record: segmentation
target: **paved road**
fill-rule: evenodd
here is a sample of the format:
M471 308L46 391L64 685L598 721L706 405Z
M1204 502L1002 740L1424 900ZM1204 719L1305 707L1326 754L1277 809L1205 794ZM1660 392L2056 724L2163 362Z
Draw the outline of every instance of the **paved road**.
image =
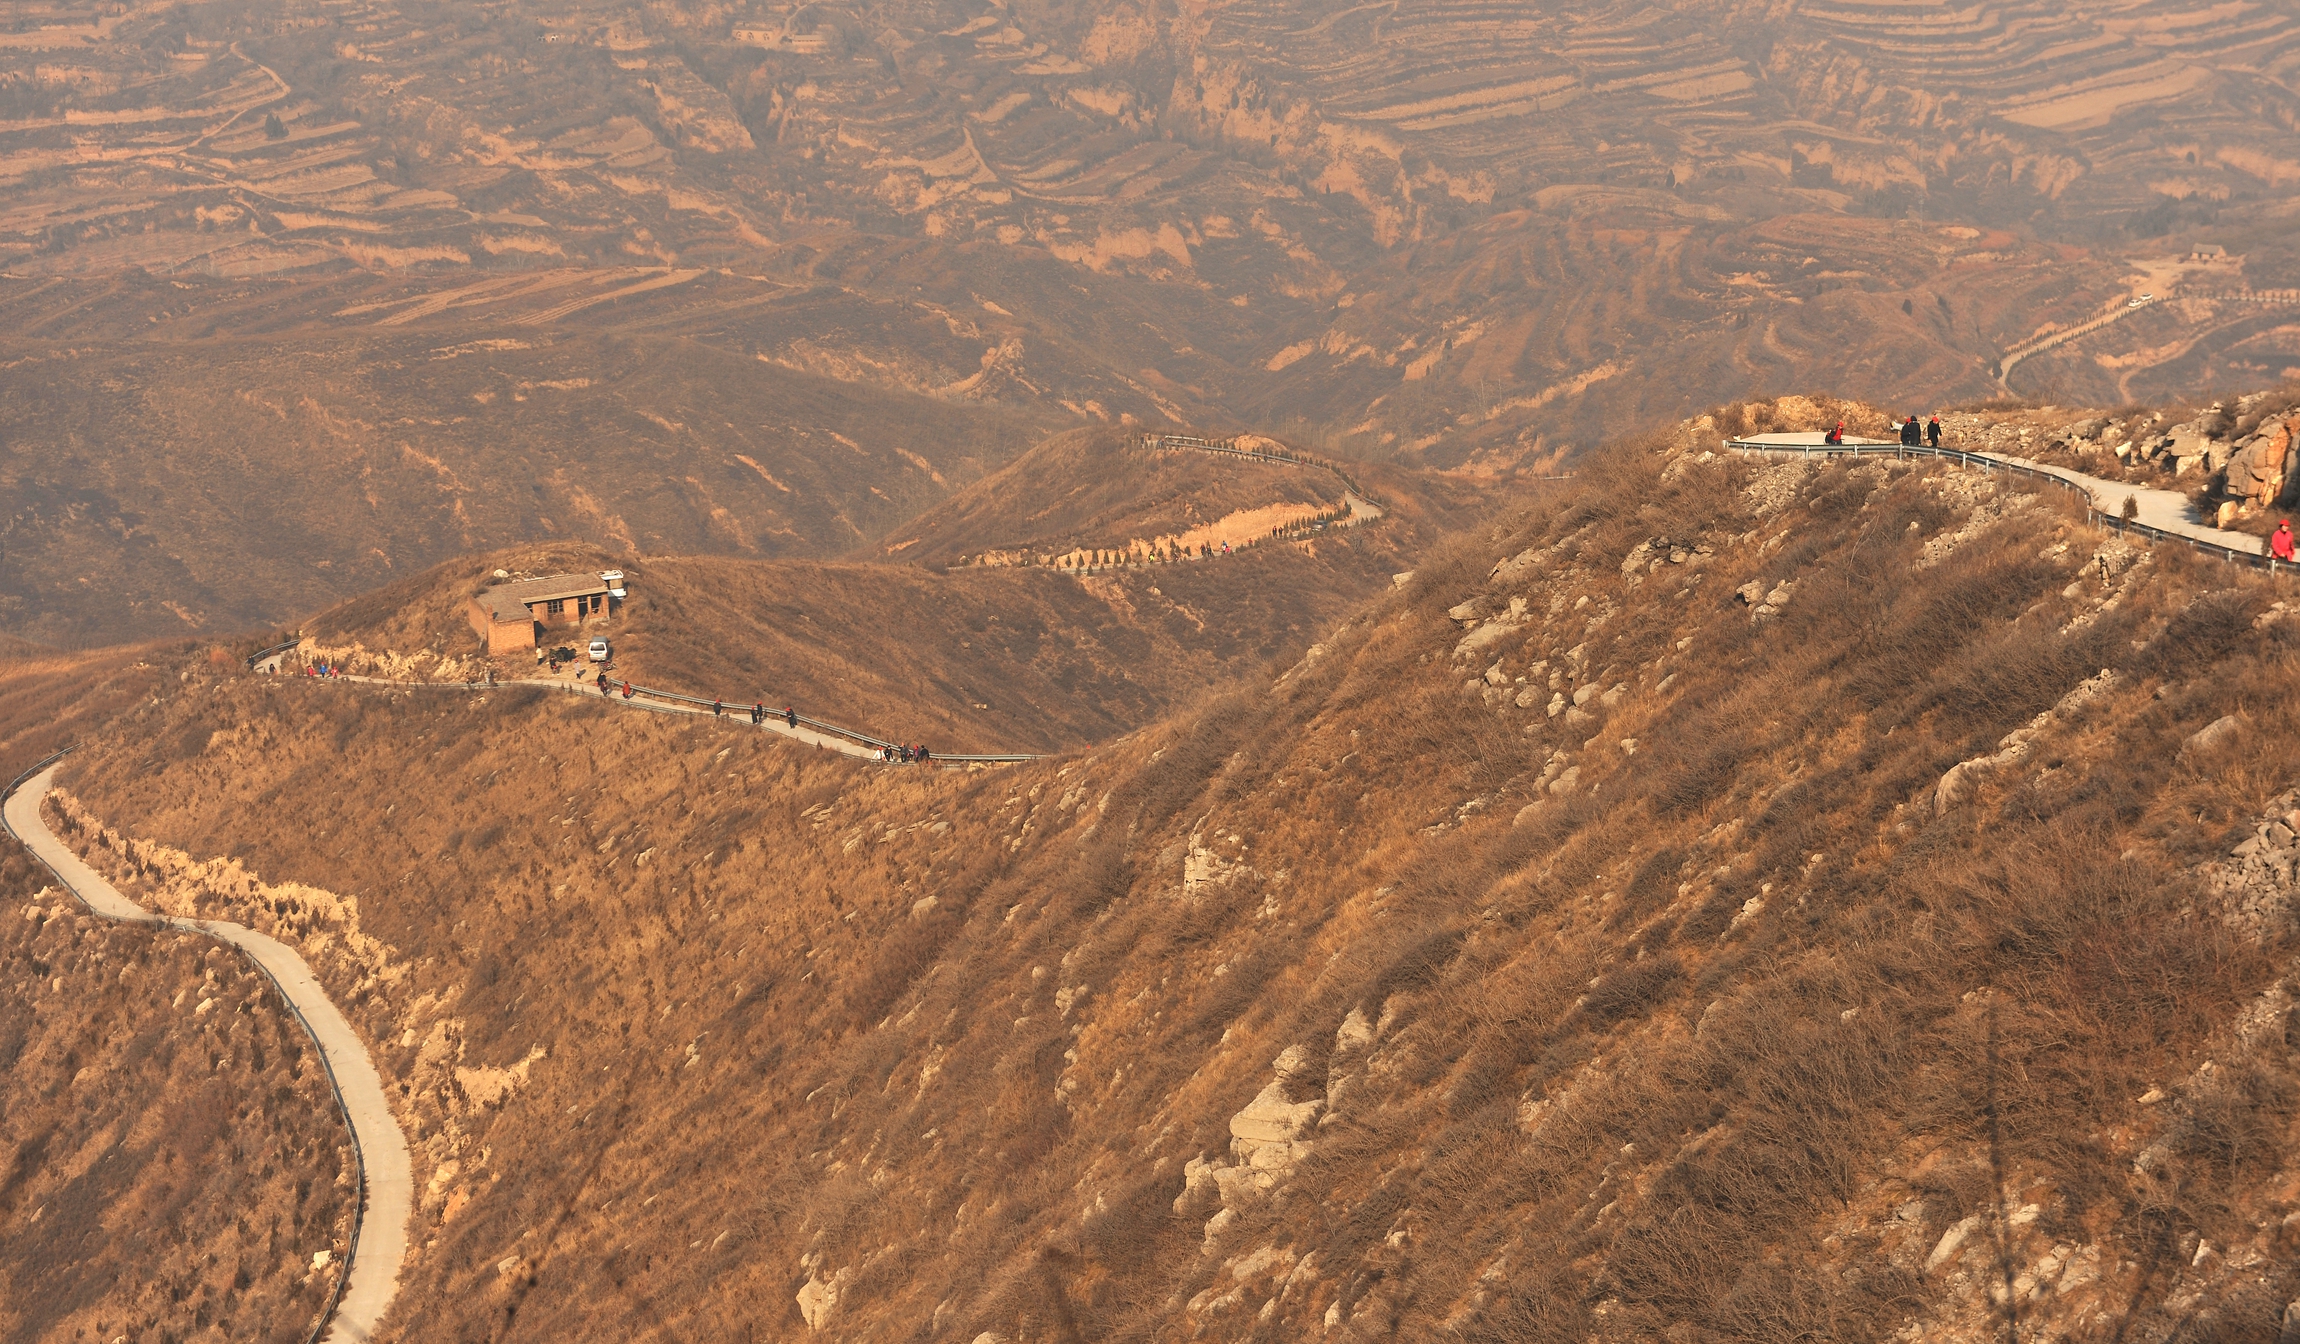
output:
M395 1295L408 1241L408 1217L414 1203L408 1142L388 1104L382 1081L357 1033L326 996L307 964L293 949L265 935L232 923L164 918L133 904L51 833L38 811L59 767L51 766L6 799L5 827L53 869L68 888L94 912L113 919L201 932L244 950L269 972L316 1038L340 1090L363 1160L367 1190L349 1276L326 1338L329 1344L360 1344L371 1337Z
M708 707L637 697L626 698L617 690L606 696L599 695L596 681L588 678L580 682L564 677L515 678L498 681L494 687L461 683L419 683L356 675L340 674L324 680L401 689L431 689L473 692L524 686L603 701L620 707L664 714L714 717ZM827 749L860 759L879 760L877 749L841 736L804 726L790 727L779 715L773 715L760 727L801 743ZM726 703L725 719L738 719L748 725L749 704ZM271 671L281 671L277 658L267 661Z
M2151 527L2250 553L2263 553L2262 539L2252 534L2220 529L2200 521L2188 496L2176 491L2149 488L2102 479L2064 467L2013 456L1961 449L1976 458L1985 458L2052 474L2085 490L2095 509L2112 516L2121 516L2125 498L2132 497L2138 510L2137 521ZM1788 450L1823 445L1824 435L1818 431L1741 436L1733 442L1770 449ZM1845 444L1888 449L1897 446L1891 442L1848 437Z

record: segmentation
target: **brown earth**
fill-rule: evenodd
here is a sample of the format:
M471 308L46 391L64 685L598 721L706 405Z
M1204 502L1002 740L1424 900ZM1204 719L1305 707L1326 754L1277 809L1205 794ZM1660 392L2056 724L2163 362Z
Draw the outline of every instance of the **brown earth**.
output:
M126 707L156 694L163 680L176 678L205 651L179 643L111 648L77 653L61 653L35 648L0 656L0 784L9 781L49 754L99 733L105 723ZM231 652L223 651L224 667L235 664Z
M1144 727L1204 693L1295 655L1329 625L1411 564L1411 525L1359 529L1209 561L1158 565L1076 579L1048 568L967 568L945 573L909 565L685 558L624 562L578 547L516 549L445 565L323 614L305 626L313 646L305 653L356 673L462 681L480 673L480 646L464 616L468 597L498 568L538 574L621 565L632 597L603 624L546 638L579 648L593 632L611 637L614 675L638 684L725 700L744 711L758 699L883 737L952 752L1044 751L1082 746ZM532 677L535 661L524 654L494 660L501 677Z
M234 862L278 897L184 879L153 898L295 935L405 1092L429 1199L389 1338L595 1334L656 1338L831 1333L850 1338L1373 1338L1770 1340L1813 1337L1997 1339L2006 1327L2080 1337L2266 1337L2291 1294L2300 1182L2290 870L2234 880L2229 848L2289 809L2298 645L2278 581L2093 533L2055 497L1947 466L1700 460L1718 420L1597 455L1529 506L1422 559L1415 579L1338 620L1298 664L1089 752L978 775L889 771L828 759L729 724L670 720L522 690L454 698L203 675L126 714L64 781L98 818L157 845Z
M894 531L874 552L897 560L933 565L988 560L1000 564L1086 550L1144 549L1154 539L1179 536L1239 513L1275 505L1299 505L1317 511L1339 508L1348 487L1338 475L1313 465L1278 465L1190 449L1144 449L1129 434L1106 430L1083 430L1050 437L996 472ZM1242 531L1233 540L1240 546L1255 537Z
M2023 0L1965 18L1879 6L1334 8L1291 1L1203 10L929 0L772 13L718 5L608 3L495 11L383 0L350 17L258 0L216 0L105 15L21 4L0 44L0 533L0 620L52 645L223 632L287 619L449 557L547 535L660 552L825 559L871 545L1056 429L1189 425L1268 432L1331 453L1503 476L1724 400L1822 383L1885 405L1984 397L2004 353L2156 291L2165 301L2018 366L2016 390L2070 404L2167 397L2300 368L2289 321L2300 274L2290 113L2300 20L2271 6L2226 13L2143 0L2106 14Z
M303 1343L324 1307L340 1269L356 1179L346 1132L311 1047L265 978L244 959L203 939L117 925L85 915L20 846L0 836L0 1107L0 1339L35 1344L64 1340ZM336 1266L314 1268L313 1254L331 1250Z

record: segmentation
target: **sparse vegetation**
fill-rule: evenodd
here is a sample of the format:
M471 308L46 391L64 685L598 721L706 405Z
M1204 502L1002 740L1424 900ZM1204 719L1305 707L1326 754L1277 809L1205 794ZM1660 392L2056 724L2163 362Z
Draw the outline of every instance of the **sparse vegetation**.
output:
M1625 444L1419 561L1412 579L1323 631L1317 649L1111 744L1027 768L949 775L860 769L707 722L675 723L517 691L448 700L205 673L133 712L67 776L72 803L136 840L91 849L146 901L251 921L299 939L404 1092L426 1199L395 1337L563 1333L799 1334L804 1308L846 1338L1187 1338L1202 1329L1255 1337L1752 1340L2001 1334L2007 1285L2024 1326L2158 1339L2179 1319L2241 1337L2288 1295L2300 1079L2275 1024L2290 1010L2292 930L2231 923L2212 867L2288 787L2300 650L2272 579L2107 538L2062 496L1935 464L1697 461L1698 433Z
M349 1143L310 1045L262 976L238 955L202 939L110 924L83 914L12 839L0 839L0 1140L0 1339L12 1341L159 1339L303 1344L334 1288L354 1196Z

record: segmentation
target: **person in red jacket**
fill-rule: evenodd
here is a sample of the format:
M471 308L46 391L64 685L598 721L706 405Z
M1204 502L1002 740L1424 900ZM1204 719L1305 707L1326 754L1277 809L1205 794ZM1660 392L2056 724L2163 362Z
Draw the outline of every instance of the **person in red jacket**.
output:
M2295 541L2289 520L2281 520L2277 529L2270 539L2270 553L2275 559L2291 563L2295 558Z

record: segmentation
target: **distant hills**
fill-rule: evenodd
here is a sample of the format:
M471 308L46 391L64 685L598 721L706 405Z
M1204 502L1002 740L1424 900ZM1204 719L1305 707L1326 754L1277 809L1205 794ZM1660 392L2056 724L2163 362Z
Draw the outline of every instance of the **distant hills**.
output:
M1331 455L1502 479L1730 398L1816 388L1925 407L1999 396L2002 356L2152 292L2168 300L2018 364L2010 392L2072 404L2158 399L2281 377L2300 270L2289 125L2300 18L2255 6L2203 21L2164 0L2093 15L2028 0L1965 17L1894 7L1317 8L1297 0L1176 14L936 3L776 12L613 3L514 9L377 3L354 15L232 0L96 17L28 9L0 46L0 592L8 629L53 644L210 632L318 607L450 556L553 535L658 553L830 558L900 541L893 530L1068 429L1258 430Z

